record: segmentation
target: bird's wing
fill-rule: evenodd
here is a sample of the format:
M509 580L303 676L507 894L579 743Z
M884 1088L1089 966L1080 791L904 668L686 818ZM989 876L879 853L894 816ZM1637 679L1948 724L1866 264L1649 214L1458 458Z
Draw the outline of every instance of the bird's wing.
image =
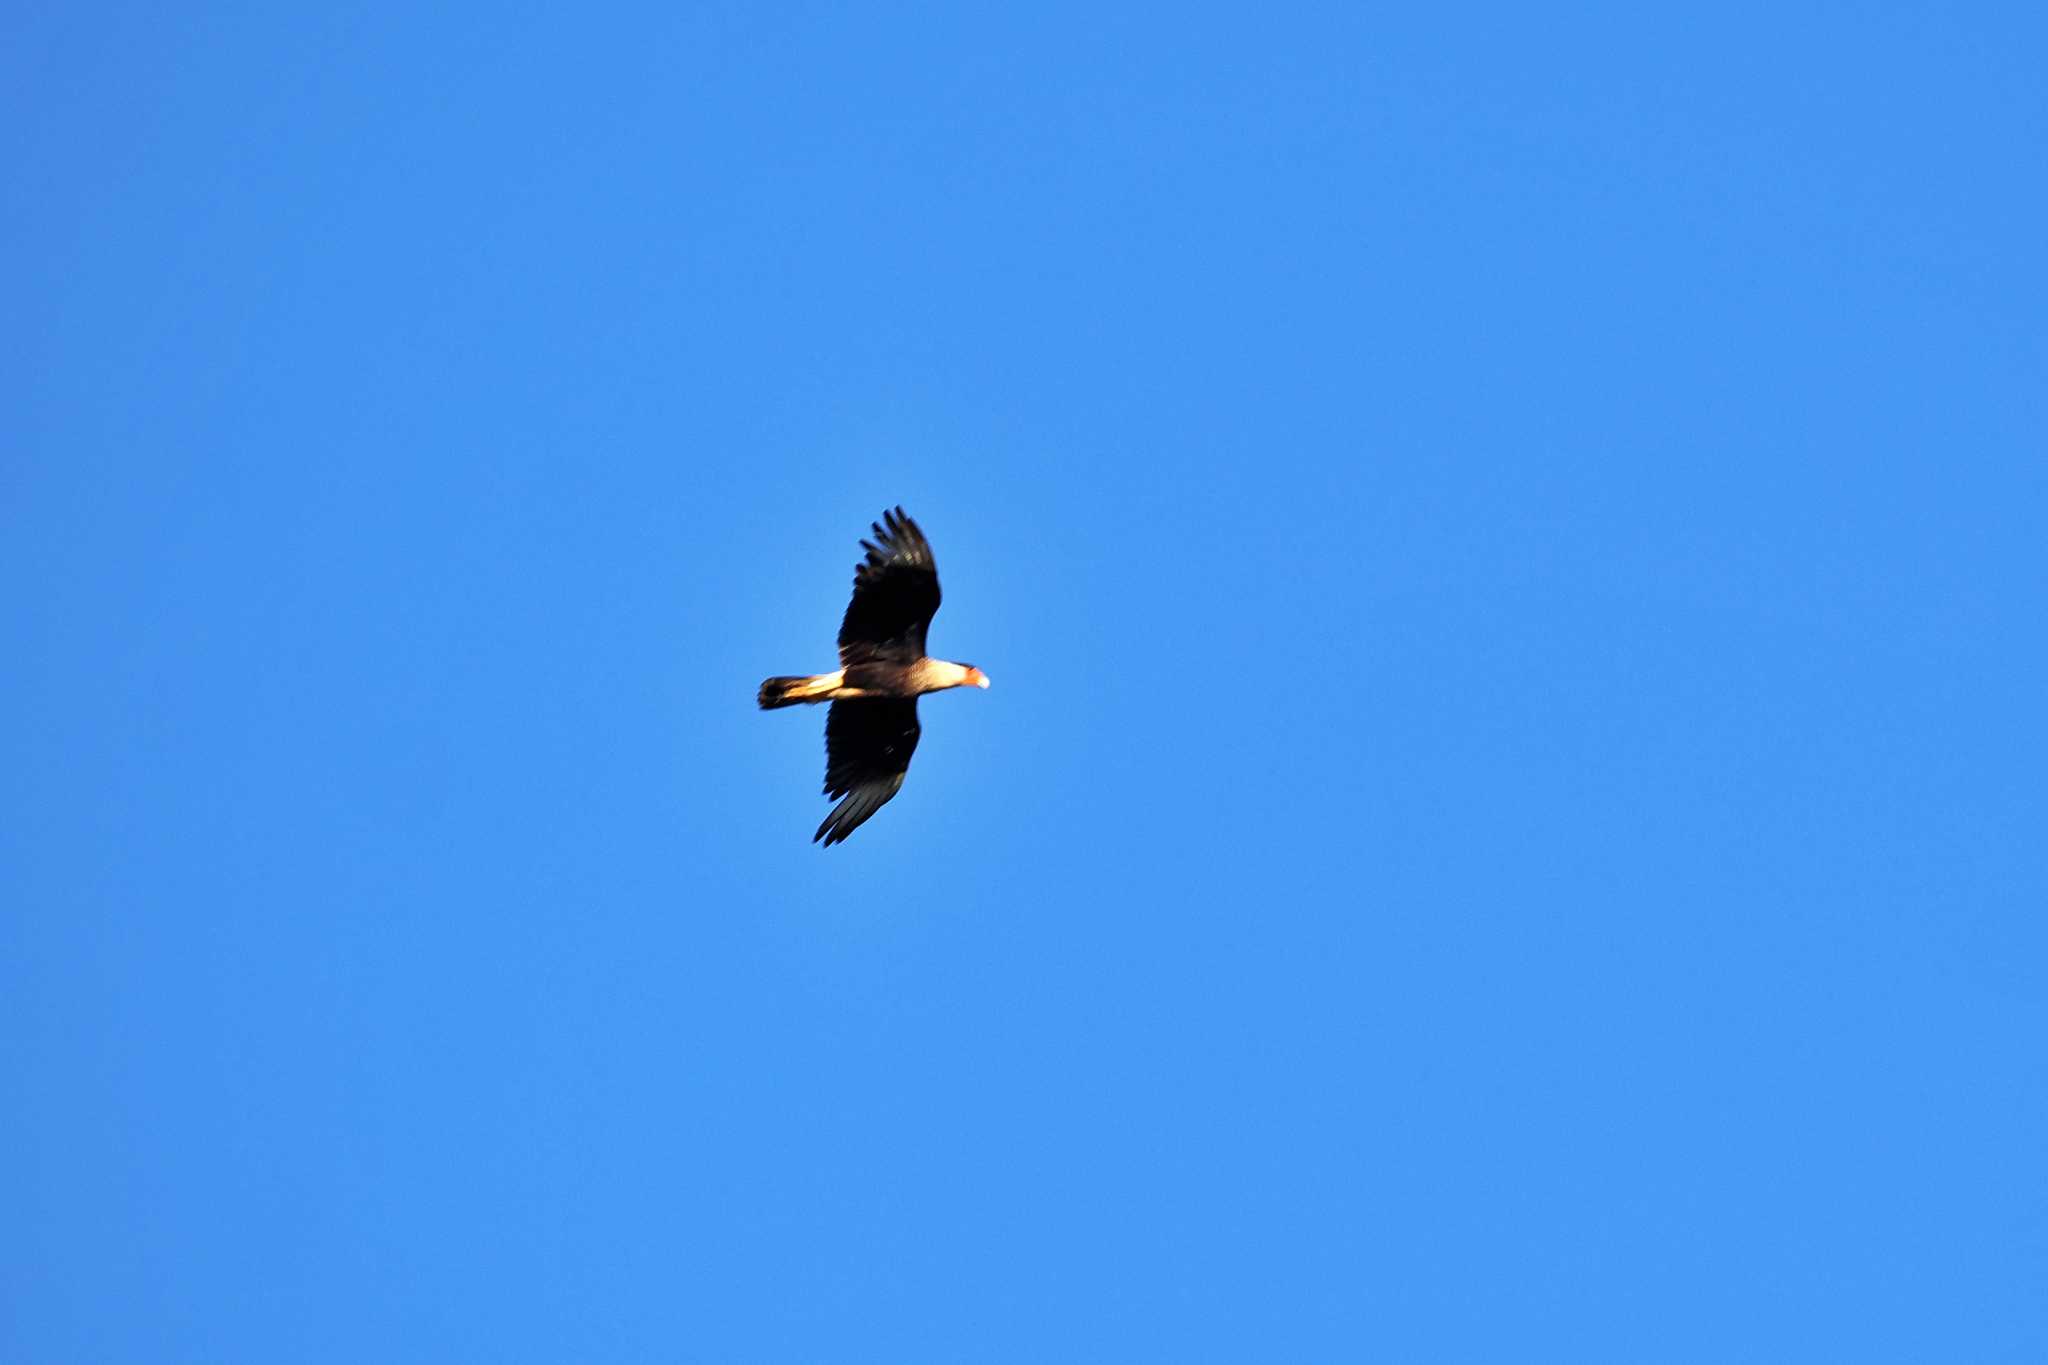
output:
M942 601L933 552L918 526L899 507L884 513L882 521L873 525L874 542L862 541L865 559L856 569L852 596L837 637L842 665L876 661L911 662L924 656L927 626Z
M842 841L900 790L920 734L915 698L879 700L842 700L831 704L826 725L827 768L823 794L841 799L813 837L828 846Z

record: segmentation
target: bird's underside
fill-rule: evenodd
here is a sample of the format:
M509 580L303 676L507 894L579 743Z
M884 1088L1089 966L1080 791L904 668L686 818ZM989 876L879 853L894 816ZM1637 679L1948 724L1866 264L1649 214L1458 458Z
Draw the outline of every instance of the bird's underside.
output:
M899 792L921 733L915 700L925 693L963 686L989 686L979 668L925 657L925 635L941 599L934 560L919 527L897 507L873 526L875 540L862 542L867 557L856 569L853 592L838 637L841 668L828 674L768 678L757 695L761 709L830 702L826 728L827 766L823 794L839 801L813 837L827 846L840 842Z
M908 665L874 662L851 665L829 673L809 676L771 678L763 682L759 699L762 709L777 709L790 705L831 701L914 698L925 693L965 685L986 686L978 669L935 659L920 659Z

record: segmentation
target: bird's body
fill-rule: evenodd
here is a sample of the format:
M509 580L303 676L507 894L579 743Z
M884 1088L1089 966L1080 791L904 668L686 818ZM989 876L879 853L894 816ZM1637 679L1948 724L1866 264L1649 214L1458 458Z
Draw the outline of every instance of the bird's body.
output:
M941 598L932 550L918 527L898 506L873 525L875 542L861 542L867 556L856 569L853 593L838 635L841 668L821 675L772 677L762 682L757 699L762 709L828 702L826 796L841 799L813 837L828 846L841 841L899 791L921 732L915 710L919 695L961 686L988 687L988 678L976 667L926 657L925 634Z
M908 664L872 662L846 667L829 674L769 678L762 685L759 699L762 709L825 701L904 698L966 685L987 685L976 681L979 669L927 658Z

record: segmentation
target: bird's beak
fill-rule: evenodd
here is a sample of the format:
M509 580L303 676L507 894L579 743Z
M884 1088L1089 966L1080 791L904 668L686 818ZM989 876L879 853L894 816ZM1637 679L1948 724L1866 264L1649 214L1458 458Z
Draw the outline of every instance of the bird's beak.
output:
M970 680L977 688L986 689L990 686L990 681L986 674L977 668L971 673Z

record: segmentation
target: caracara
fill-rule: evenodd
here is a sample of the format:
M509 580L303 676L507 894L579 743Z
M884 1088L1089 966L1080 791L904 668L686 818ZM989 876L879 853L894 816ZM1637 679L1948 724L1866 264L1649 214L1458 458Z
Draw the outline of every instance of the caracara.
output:
M823 794L840 800L813 837L828 847L843 840L899 792L920 735L916 701L921 694L964 686L989 687L989 679L977 667L925 657L926 631L942 599L932 550L916 524L898 506L873 525L874 542L862 541L866 559L856 567L852 596L837 636L841 669L825 675L771 677L762 682L757 699L762 710L804 703L832 702L826 723L827 766Z

